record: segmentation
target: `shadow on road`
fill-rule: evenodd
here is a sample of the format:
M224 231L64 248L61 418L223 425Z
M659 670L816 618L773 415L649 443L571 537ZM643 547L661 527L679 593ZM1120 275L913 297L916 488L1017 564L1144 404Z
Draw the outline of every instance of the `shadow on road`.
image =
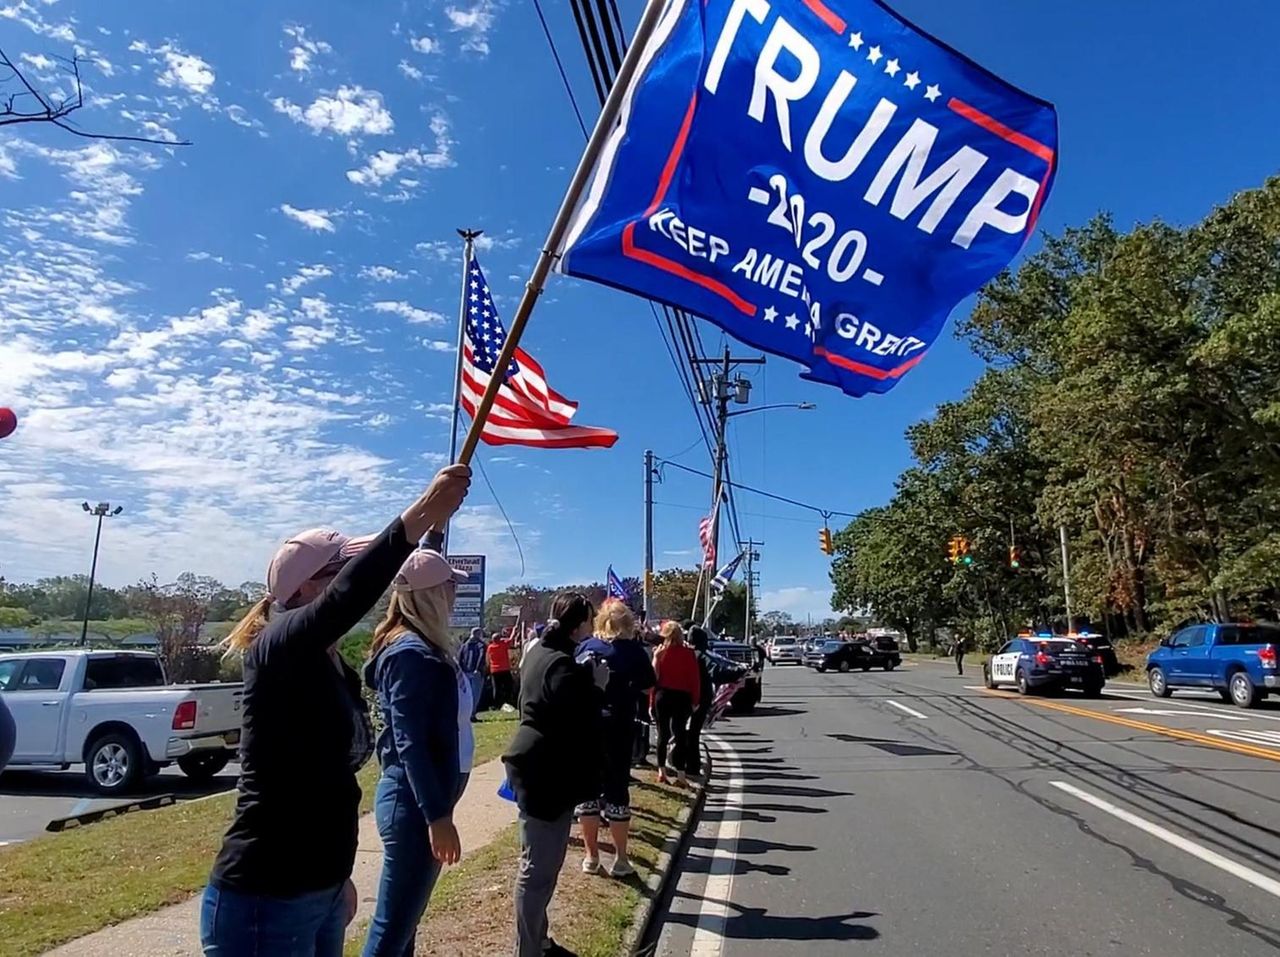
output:
M932 748L885 739L865 737L856 735L841 733L829 733L828 737L848 743L864 744L897 756L955 756L957 752Z
M206 781L198 782L181 775L156 775L145 780L128 793L104 795L97 792L89 785L82 772L10 770L0 774L0 797L30 797L84 799L107 801L124 800L170 794L180 799L200 797L236 788L237 774L222 773Z
M778 877L791 875L791 868L785 865L777 864L759 863L736 856L731 863L731 872L735 876L757 873ZM683 872L697 874L710 874L714 867L722 867L717 858L693 852L697 850L708 850L705 842L698 848L691 848L681 868Z
M864 920L878 916L875 912L853 911L846 914L813 917L776 915L763 908L747 907L726 901L715 901L737 913L726 919L723 934L726 938L761 941L847 941L874 940L881 936L878 930L866 924L851 922ZM696 927L699 920L698 913L667 915L667 922ZM682 892L676 893L697 900Z
M746 794L760 794L781 797L810 798L836 798L854 796L852 791L837 791L820 788L792 785L750 784L742 789ZM746 806L758 806L750 803Z

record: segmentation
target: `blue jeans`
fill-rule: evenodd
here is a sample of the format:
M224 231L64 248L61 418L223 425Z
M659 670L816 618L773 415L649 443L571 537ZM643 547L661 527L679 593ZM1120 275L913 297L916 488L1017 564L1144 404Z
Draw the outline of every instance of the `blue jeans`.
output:
M363 957L413 957L417 926L425 910L442 865L432 856L426 819L415 800L406 776L399 767L384 772L377 785L375 797L375 816L384 851L383 863L376 907L363 952ZM468 775L462 775L458 793L464 789Z
M472 718L475 718L479 708L484 682L483 675L478 672L465 674L470 685L472 696Z
M288 898L276 898L240 893L211 885L206 887L201 904L200 933L203 952L207 957L342 957L345 926L342 886Z

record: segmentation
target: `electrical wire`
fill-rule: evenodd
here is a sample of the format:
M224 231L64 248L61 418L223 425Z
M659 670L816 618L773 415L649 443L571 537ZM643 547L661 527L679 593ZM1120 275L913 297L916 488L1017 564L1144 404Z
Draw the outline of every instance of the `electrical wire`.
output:
M482 460L477 450L474 460L488 489L506 524L516 546L521 566L520 578L524 579L526 572L526 565L522 547L514 526L507 514L484 468Z
M723 483L730 487L819 513L825 516L839 515L854 518L857 514L833 509L827 509L783 496L740 483L727 481ZM671 460L655 457L655 462L692 474L709 479L714 477L710 474Z
M585 139L589 139L589 134L562 61L542 10L540 0L533 0L534 7L549 45L554 60L578 123Z

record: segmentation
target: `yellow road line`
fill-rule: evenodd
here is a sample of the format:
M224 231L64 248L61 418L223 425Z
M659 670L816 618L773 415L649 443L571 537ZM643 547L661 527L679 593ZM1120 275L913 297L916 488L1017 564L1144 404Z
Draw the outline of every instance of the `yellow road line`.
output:
M1216 738L1195 732L1172 728L1051 701L984 689L984 694L993 697L1006 698L1069 714L1089 718L1130 728L1267 760L1280 762L1280 752L1250 745Z

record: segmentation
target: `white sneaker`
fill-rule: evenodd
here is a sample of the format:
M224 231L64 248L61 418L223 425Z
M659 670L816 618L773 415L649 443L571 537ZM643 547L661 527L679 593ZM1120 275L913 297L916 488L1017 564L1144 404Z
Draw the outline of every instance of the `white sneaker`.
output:
M609 875L614 878L625 878L634 875L636 872L628 859L616 859L609 869Z
M581 868L584 873L591 874L596 874L600 872L600 867L599 860L595 858L585 857L582 862Z

